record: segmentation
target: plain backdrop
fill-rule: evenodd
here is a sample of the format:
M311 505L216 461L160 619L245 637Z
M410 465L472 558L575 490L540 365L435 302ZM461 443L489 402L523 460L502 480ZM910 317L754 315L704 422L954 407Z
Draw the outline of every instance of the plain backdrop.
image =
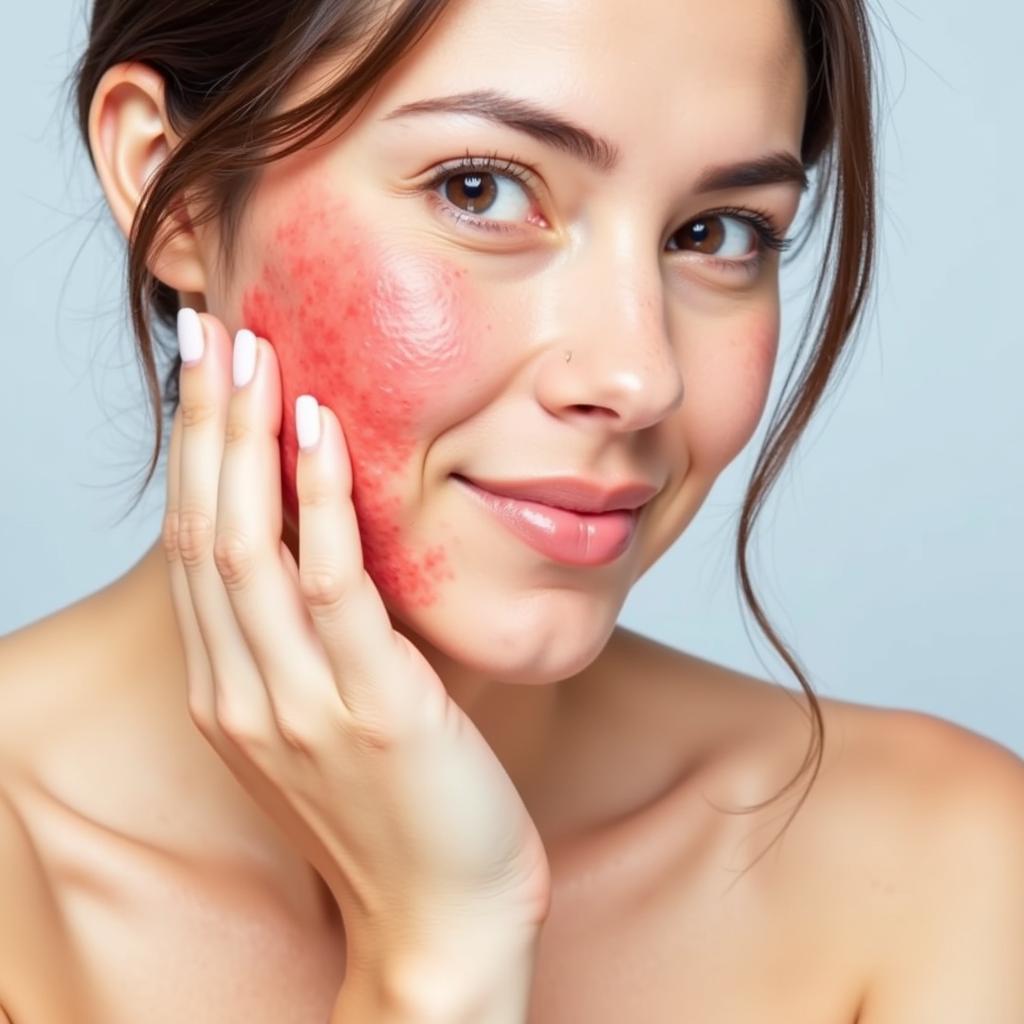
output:
M1024 514L1024 335L1021 314L1024 255L1018 179L1023 163L1019 42L1024 32L1024 9L1008 0L963 5L961 0L874 4L881 73L881 258L874 300L843 384L827 398L757 525L751 560L754 582L771 621L792 646L819 694L863 703L918 709L956 722L1024 754ZM162 473L135 514L119 522L150 447L151 428L123 310L123 246L108 217L64 102L63 83L86 33L83 0L37 0L14 11L0 39L0 108L4 144L0 172L3 365L0 380L0 634L31 622L101 587L128 569L159 534L163 497ZM620 621L659 640L792 688L798 685L742 607L733 565L734 534L742 496L802 320L811 262L804 258L783 272L784 332L769 409L751 443L723 474L693 524L631 593Z

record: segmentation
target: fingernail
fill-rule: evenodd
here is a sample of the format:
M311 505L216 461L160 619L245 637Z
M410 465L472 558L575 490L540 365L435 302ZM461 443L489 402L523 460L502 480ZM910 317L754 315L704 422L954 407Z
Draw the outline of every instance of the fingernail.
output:
M295 405L295 412L296 430L300 448L307 449L314 447L319 442L320 430L319 405L314 396L308 394L297 397Z
M183 363L190 365L196 363L201 359L204 349L204 337L202 324L196 311L188 307L179 308L177 319L177 331L180 355Z
M253 378L255 372L257 353L257 347L255 335L249 329L240 329L235 336L233 351L233 382L236 389L246 386Z

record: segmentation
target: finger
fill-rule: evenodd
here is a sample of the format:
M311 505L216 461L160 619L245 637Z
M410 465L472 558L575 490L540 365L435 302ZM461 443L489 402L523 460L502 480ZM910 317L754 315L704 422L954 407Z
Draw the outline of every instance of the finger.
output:
M167 469L167 491L162 538L167 559L170 588L174 610L182 642L188 685L188 706L193 719L205 729L209 729L214 720L213 686L211 670L192 604L184 568L181 562L178 541L179 494L182 417L180 405L174 413L168 450Z
M400 644L378 590L364 568L361 540L352 497L351 465L341 425L331 409L317 405L314 397L305 394L296 401L296 422L300 438L296 485L299 513L299 576L301 593L330 662L337 690L355 719L376 720L382 714L397 714L410 709L410 683ZM317 441L309 447L301 447L318 435Z
M268 735L267 724L271 716L268 700L254 661L235 616L214 560L218 484L223 451L226 412L231 389L231 342L223 325L214 317L201 313L198 318L204 340L204 355L196 362L182 365L179 390L182 421L179 496L179 548L192 603L212 671L217 721L232 738ZM179 322L185 330L193 328L195 314L186 312Z
M214 550L216 564L238 623L252 652L280 729L298 738L304 721L322 723L325 705L338 705L338 696L331 678L331 670L303 602L280 551L282 518L279 443L281 412L280 372L272 345L243 329L235 338L235 367L254 367L251 378L233 391L227 413L224 452L220 472L216 534Z

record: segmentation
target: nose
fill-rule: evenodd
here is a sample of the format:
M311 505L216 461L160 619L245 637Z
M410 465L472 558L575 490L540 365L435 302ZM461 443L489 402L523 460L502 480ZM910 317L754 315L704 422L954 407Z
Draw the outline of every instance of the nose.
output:
M684 391L678 356L666 325L661 270L648 242L642 246L623 241L617 246L602 246L592 239L590 244L581 247L549 279L550 290L545 305L547 323L544 359L535 380L537 400L553 415L623 432L635 431L657 424L681 404Z

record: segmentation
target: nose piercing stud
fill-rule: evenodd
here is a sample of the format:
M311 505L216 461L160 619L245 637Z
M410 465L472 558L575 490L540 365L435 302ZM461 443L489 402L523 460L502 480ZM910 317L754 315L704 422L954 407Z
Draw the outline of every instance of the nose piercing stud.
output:
M572 357L572 353L571 350L567 350L565 359L566 363L570 362Z

